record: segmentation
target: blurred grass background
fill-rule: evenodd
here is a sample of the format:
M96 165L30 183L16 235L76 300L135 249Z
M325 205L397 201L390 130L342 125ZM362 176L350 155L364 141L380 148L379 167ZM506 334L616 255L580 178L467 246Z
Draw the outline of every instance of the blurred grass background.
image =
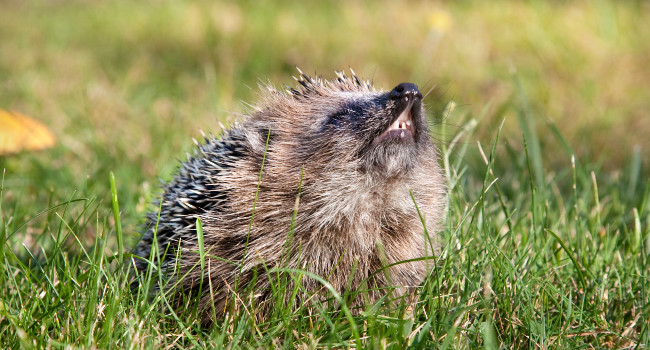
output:
M483 115L475 140L486 143L494 137L498 125L506 119L499 149L522 151L521 123L531 123L539 137L544 164L551 170L566 167L569 159L548 124L556 126L579 156L594 161L615 177L635 152L647 164L650 147L650 40L650 6L647 2L569 1L507 1L427 2L423 1L285 2L243 1L4 1L0 13L0 107L34 116L51 126L60 143L53 151L0 158L0 166L7 169L5 201L58 202L77 190L87 197L107 193L107 172L115 170L127 214L126 224L133 227L156 185L156 175L167 179L177 163L191 147L191 136L198 136L200 129L219 133L218 121L233 122L257 96L257 83L270 81L277 85L291 84L296 65L306 72L332 77L335 69L353 68L359 75L373 80L378 87L388 89L403 81L415 82L426 92L432 118L458 130L468 116ZM442 108L452 99L458 107L453 119L446 118ZM450 136L440 135L440 142L450 142Z

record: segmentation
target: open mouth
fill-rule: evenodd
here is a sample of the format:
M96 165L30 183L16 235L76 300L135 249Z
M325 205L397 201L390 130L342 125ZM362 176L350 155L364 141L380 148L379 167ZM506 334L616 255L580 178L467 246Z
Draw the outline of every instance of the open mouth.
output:
M391 123L387 130L377 137L375 141L376 142L386 139L406 140L413 140L415 133L413 119L414 99L405 97L408 101L406 106L399 115L396 120Z

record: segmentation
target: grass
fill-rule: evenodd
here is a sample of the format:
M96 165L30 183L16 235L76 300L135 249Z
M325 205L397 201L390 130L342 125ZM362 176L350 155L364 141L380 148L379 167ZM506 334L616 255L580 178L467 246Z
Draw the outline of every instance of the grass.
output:
M0 108L19 110L47 122L58 136L59 146L43 153L0 156L0 346L4 348L59 347L191 347L202 346L315 348L334 347L407 348L647 348L650 341L650 262L650 184L647 171L649 144L647 69L648 6L641 2L468 2L431 5L426 3L320 3L124 2L73 2L8 1L0 14ZM162 293L150 298L129 288L130 278L120 263L138 239L138 225L157 192L156 175L168 178L201 129L218 133L217 119L229 124L246 108L236 101L254 101L257 79L290 84L295 65L330 76L330 70L352 66L360 75L373 77L377 86L388 88L402 81L415 81L425 91L436 85L426 99L433 119L440 122L434 130L449 179L450 202L440 262L418 291L418 304L412 311L398 303L377 305L353 317L324 304L312 315L307 308L291 310L278 303L271 319L260 323L247 312L256 308L242 295L238 311L210 329L200 329L193 312L172 314ZM286 271L289 279L300 274Z
M647 329L650 296L647 290L650 240L647 208L650 185L646 183L629 193L630 180L598 182L589 166L575 165L564 173L546 174L545 187L536 186L529 156L525 154L508 159L495 159L494 145L488 151L482 177L470 177L462 160L467 144L459 141L444 150L450 176L451 197L447 231L443 233L445 243L440 263L417 293L419 302L411 314L405 307L375 306L359 317L345 317L333 307L325 308L318 314L308 316L306 308L294 311L279 304L273 318L261 324L249 315L256 308L242 299L240 311L208 330L200 328L193 313L173 315L162 293L152 299L129 290L130 277L118 265L121 251L110 248L118 238L112 222L119 222L119 215L98 212L98 202L76 197L42 214L49 216L36 253L26 245L11 244L25 224L8 214L16 211L2 207L2 276L3 291L0 326L3 347L65 345L88 347L208 346L277 347L388 347L445 348L504 347L601 348L630 348L650 341ZM79 233L93 227L96 239L91 245L81 242ZM509 176L495 171L498 161L510 164Z

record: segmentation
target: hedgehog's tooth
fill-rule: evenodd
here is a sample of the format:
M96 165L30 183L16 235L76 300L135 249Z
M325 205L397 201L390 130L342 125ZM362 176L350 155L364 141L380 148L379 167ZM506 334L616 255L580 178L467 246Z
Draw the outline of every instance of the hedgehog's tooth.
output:
M403 130L400 135L401 139L402 138L405 136L405 132Z
M411 126L411 120L407 120L406 123L407 126Z

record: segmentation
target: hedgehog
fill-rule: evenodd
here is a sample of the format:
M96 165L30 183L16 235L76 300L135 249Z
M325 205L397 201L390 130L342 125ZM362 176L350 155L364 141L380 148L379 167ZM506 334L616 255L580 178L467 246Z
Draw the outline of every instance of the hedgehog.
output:
M332 300L325 290L347 296L347 305L354 310L391 298L407 297L427 276L440 249L439 236L446 208L446 181L438 161L438 151L431 138L420 91L414 83L402 83L389 91L377 90L370 81L360 79L352 70L350 76L338 71L334 80L308 76L300 71L296 85L279 90L270 85L261 85L260 101L243 120L222 133L220 137L206 136L180 166L172 180L163 185L161 198L147 217L143 237L134 249L136 269L143 273L154 270L163 275L164 287L178 308L183 308L182 295L198 302L202 324L209 324L222 317L240 298L234 298L240 290L252 290L248 297L262 315L279 301L298 307L305 303ZM301 279L289 278L291 285L279 299L273 285L278 275L305 272ZM201 224L202 240L197 233L197 218Z

